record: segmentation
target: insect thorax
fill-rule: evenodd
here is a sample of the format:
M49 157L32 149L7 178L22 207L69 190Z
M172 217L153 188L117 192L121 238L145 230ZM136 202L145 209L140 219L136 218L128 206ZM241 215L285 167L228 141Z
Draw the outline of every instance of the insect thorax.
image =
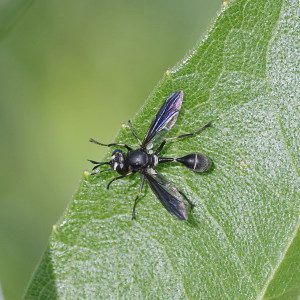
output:
M127 158L127 162L129 166L132 170L139 170L148 167L153 167L157 165L158 159L156 155L152 154L148 154L145 150L141 149L136 149L138 150L133 150L128 152Z

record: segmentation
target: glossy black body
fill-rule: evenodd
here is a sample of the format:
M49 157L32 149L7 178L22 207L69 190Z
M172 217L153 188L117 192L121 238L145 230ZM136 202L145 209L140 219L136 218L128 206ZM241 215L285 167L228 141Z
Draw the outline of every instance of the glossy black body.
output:
M126 162L132 171L139 171L145 168L149 167L153 167L155 166L154 162L155 162L154 154L151 155L147 153L144 149L140 148L140 149L129 151L126 158Z
M187 212L184 203L184 198L193 206L189 199L166 179L155 170L156 166L163 163L179 162L195 172L204 172L210 169L211 164L211 160L205 155L198 153L194 153L178 158L160 156L160 154L168 140L164 138L165 133L171 129L175 123L180 110L183 99L183 91L178 91L170 95L160 109L151 124L142 142L140 140L132 128L130 123L130 128L140 144L139 149L132 149L129 145L115 143L107 144L103 144L92 139L90 141L99 145L111 147L114 146L120 146L126 148L128 152L124 153L121 149L115 149L112 153L111 161L105 162L100 162L90 161L96 165L93 169L93 174L95 169L105 164L110 165L111 169L117 172L120 176L116 177L110 181L107 187L108 189L112 182L133 173L140 173L141 179L140 193L146 180L153 192L167 210L170 213L181 220L187 220ZM210 122L208 124L194 132L177 136L173 140L194 136L210 126ZM134 204L132 217L135 218L135 209L140 197L137 196Z

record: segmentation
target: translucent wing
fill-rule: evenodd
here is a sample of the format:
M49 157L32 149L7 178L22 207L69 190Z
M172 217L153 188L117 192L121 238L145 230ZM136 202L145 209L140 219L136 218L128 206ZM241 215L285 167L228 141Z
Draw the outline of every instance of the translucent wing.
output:
M148 169L144 174L146 179L148 182L152 190L156 196L167 210L168 212L176 217L181 220L187 220L187 213L183 201L183 197L173 185L166 180L163 176L152 169Z
M172 94L168 97L163 105L160 109L155 118L152 122L142 144L142 148L151 149L154 142L158 143L158 140L161 140L164 134L172 128L176 121L182 104L183 98L183 91L177 91Z

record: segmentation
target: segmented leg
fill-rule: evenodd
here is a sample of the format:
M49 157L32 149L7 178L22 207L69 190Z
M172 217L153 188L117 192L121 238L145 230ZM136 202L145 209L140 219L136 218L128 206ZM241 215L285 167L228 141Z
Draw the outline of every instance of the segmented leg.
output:
M141 146L142 143L141 140L138 136L134 129L130 120L128 120L128 126L131 132Z
M130 172L124 175L121 175L114 178L107 184L107 189L109 190L111 184L115 181L123 178L132 174L132 172Z
M95 165L92 169L91 175L95 175L97 173L96 170L97 169L101 166L103 165L107 165L105 164L109 165L111 163L107 162L100 162L88 159L88 161ZM106 170L101 171L100 173L104 171Z
M102 146L111 147L113 146L124 147L128 150L130 150L128 151L132 150L132 148L126 144L118 143L103 144L103 143L97 141L92 138L91 137L89 141L95 144Z
M126 175L123 175L116 177L111 180L107 185L107 189L109 190L110 186L114 181L124 178Z
M208 123L194 132L192 133L183 134L176 137L168 138L164 139L160 145L155 152L156 155L158 155L162 150L166 143L170 141L174 141L178 139L189 137L195 136L197 135L212 125L212 122L210 122Z

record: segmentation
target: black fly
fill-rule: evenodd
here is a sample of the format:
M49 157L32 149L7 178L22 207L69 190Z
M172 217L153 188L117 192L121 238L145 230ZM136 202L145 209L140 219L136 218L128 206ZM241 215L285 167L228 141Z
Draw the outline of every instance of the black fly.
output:
M105 162L97 162L92 160L88 160L95 165L91 174L95 174L97 168L103 165L108 165L120 175L114 178L107 184L107 190L113 181L120 179L133 173L139 172L141 179L139 194L135 199L132 214L132 219L135 219L135 210L146 179L147 182L156 196L169 213L181 220L187 220L187 213L183 201L184 197L193 208L193 203L180 191L178 190L159 173L155 169L158 164L170 162L179 162L195 172L203 172L208 171L211 165L211 161L207 156L198 153L194 153L178 158L160 156L161 151L168 141L194 136L201 132L212 124L209 123L192 133L184 134L171 138L164 138L165 133L171 129L176 122L183 100L183 91L177 91L170 95L160 109L152 123L143 141L141 141L133 129L130 122L128 123L132 133L139 142L140 147L135 150L125 144L114 143L108 144L104 144L92 139L89 141L98 145L110 147L123 147L127 149L127 154L119 149L115 149L112 153L111 161Z

